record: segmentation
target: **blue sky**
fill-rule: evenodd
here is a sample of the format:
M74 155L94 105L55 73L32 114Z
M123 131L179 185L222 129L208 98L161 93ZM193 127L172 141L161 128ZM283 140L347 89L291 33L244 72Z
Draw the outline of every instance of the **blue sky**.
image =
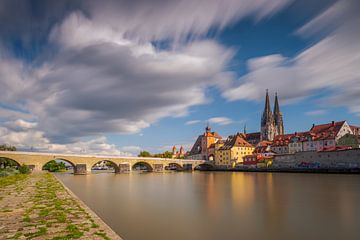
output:
M0 90L0 143L12 144L22 149L30 149L38 151L111 154L135 154L141 149L157 152L168 150L174 145L190 147L197 136L203 132L206 122L224 137L242 131L245 123L248 132L259 131L260 119L264 104L265 89L269 89L271 96L278 92L286 132L302 131L310 128L312 124L344 119L355 126L360 124L360 72L358 16L359 4L354 1L293 1L281 0L265 1L259 0L223 1L209 0L205 6L201 1L155 1L151 4L147 1L106 1L105 5L97 1L59 1L55 6L41 1L30 1L17 9L15 1L4 1L0 3L0 75L0 81L4 87ZM21 18L15 19L14 11L20 11Z

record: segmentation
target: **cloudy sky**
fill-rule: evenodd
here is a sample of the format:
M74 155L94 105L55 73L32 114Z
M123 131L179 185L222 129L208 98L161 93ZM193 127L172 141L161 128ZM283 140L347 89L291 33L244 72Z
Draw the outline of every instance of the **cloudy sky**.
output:
M1 0L0 8L0 143L12 144L23 150L61 152L112 154L135 154L141 149L157 152L171 149L172 145L184 145L188 149L197 136L203 132L206 122L223 136L242 131L245 123L248 132L259 130L264 94L267 87L271 95L278 92L287 132L306 130L313 124L345 119L352 124L360 125L360 6L357 0L153 0L86 0L39 1Z

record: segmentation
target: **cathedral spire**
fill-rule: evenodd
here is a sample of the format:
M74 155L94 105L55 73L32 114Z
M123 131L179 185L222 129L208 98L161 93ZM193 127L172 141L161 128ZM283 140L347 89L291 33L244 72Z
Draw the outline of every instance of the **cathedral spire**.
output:
M270 103L268 92L268 89L266 89L266 95L265 106L264 113L266 113L271 112Z
M274 111L274 115L276 121L276 115L280 113L280 109L278 100L277 91L275 94L275 98Z
M271 110L270 103L269 95L268 92L268 88L266 91L265 101L265 105L264 110L261 121L261 140L265 140L272 141L276 132L275 131L275 126L273 114Z
M275 95L274 115L274 119L276 131L276 135L282 135L284 134L284 130L282 114L280 110L278 98L277 93Z

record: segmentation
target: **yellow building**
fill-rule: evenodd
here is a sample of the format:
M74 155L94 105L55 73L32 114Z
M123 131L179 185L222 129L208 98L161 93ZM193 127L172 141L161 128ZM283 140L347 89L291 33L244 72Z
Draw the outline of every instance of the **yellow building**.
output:
M236 164L242 164L243 162L243 157L247 155L251 155L254 151L254 147L249 143L239 134L233 136L231 136L224 142L223 146L219 147L215 152L215 164L218 166L230 168L228 167L235 167Z

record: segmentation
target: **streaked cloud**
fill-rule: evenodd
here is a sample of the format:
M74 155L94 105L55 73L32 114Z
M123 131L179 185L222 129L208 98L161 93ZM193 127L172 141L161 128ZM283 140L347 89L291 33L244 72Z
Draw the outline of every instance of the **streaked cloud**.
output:
M298 31L298 33L308 33L314 31L319 31L324 25L328 26L331 30L327 31L327 35L317 43L301 52L293 58L289 58L278 54L270 55L256 58L248 60L248 65L249 73L240 78L236 83L223 92L223 96L230 101L239 100L259 100L263 98L264 91L267 87L272 92L278 91L281 99L286 102L292 102L301 100L310 96L316 96L319 90L327 90L331 93L323 97L323 101L336 106L344 106L348 108L351 113L360 114L360 104L358 96L360 93L360 45L358 41L360 34L358 27L360 23L360 15L358 14L359 4L357 1L338 1L323 13ZM339 11L343 14L334 22L333 17L338 15Z
M198 120L191 120L189 121L188 121L184 124L187 125L192 125L197 124L202 122L204 121Z
M233 123L233 120L227 117L214 117L207 120L207 121L212 124L225 125L227 125Z
M324 115L328 112L327 111L323 109L318 109L320 110L316 110L305 112L305 115L310 116L319 116Z

